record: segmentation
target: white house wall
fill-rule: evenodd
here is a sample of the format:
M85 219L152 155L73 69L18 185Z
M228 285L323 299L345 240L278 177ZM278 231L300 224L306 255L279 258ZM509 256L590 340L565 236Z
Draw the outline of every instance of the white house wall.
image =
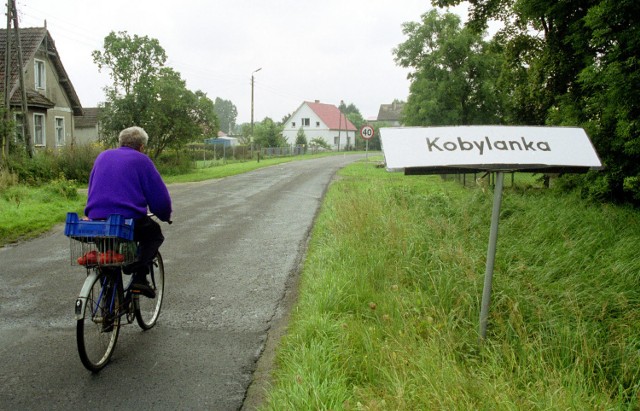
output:
M344 150L349 144L352 148L354 145L355 132L345 130L331 130L315 113L307 104L303 104L291 117L284 126L283 135L289 145L294 145L297 137L298 132L301 126L305 134L306 139L309 144L314 138L322 138L333 150ZM302 126L302 118L309 118L309 126ZM335 139L340 135L340 141L339 146L335 143Z

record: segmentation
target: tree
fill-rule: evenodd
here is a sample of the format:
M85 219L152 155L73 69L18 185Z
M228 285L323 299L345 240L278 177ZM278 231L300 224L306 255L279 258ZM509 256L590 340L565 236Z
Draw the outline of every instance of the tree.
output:
M131 93L135 85L155 76L164 65L167 59L165 51L160 45L158 40L145 36L141 37L137 35L131 37L125 30L117 33L112 32L104 38L103 51L96 50L92 52L92 57L100 70L107 69L113 82L112 88L115 93L127 95Z
M331 150L331 146L322 138L320 137L315 137L317 138L313 138L310 142L310 147L320 147L327 150Z
M187 89L185 81L181 78L180 74L169 68L164 68L158 77L153 81L151 90L155 98L148 101L144 128L155 138L150 139L149 148L153 150L153 157L157 158L163 150L168 148L179 149L185 146L189 142L216 135L218 129L212 101L202 92L194 93Z
M303 127L300 127L297 132L295 143L296 146L305 146L307 145L307 141L305 133Z
M448 12L440 15L436 9L421 15L421 22L409 22L403 24L403 33L408 36L407 40L394 49L395 61L401 66L415 70L408 75L411 81L409 98L404 110L404 122L408 125L463 125L500 123L500 102L496 95L496 81L495 74L500 66L500 56L494 53L487 43L482 40L482 35L466 28L462 28L460 18L456 15Z
M266 117L263 121L254 125L254 139L255 143L263 147L277 147L286 146L286 142L282 134L283 126L276 124L273 120L268 117Z
M504 22L504 27L495 37L503 49L507 70L502 72L502 95L512 97L509 121L524 123L581 126L587 130L605 166L605 171L587 175L580 186L581 191L595 198L640 203L640 97L637 92L640 88L640 67L637 63L637 46L640 42L640 3L636 1L580 0L558 2L554 0L470 0L470 27L481 30L491 18ZM462 0L433 0L434 5L451 6L459 4Z
M232 132L235 126L237 117L237 108L232 102L228 100L224 100L218 97L216 97L214 105L214 110L220 124L220 129L228 134Z
M134 125L142 126L149 135L148 148L153 158L157 158L166 148L179 149L189 142L217 134L218 126L213 103L202 91L194 93L186 88L186 83L176 71L168 67L163 67L164 53L157 40L146 37L136 37L132 40L124 31L117 35L112 32L105 40L105 47L109 47L104 52L94 51L94 57L101 67L110 69L114 80L113 86L105 88L106 99L100 116L102 139L114 145L120 131L124 128ZM156 63L153 68L144 65ZM127 78L125 72L132 77Z

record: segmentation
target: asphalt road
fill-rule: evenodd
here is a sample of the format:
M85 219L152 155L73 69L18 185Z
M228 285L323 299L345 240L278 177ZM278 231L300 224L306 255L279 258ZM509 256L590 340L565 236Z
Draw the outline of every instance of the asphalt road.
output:
M166 296L158 325L145 333L135 323L123 327L111 363L97 375L85 370L78 358L75 339L74 303L84 279L84 268L70 265L69 242L62 232L62 225L38 239L0 249L0 409L13 410L68 409L165 409L250 410L259 404L274 347L286 321L289 305L295 298L298 271L303 260L309 234L326 189L338 169L364 156L346 155L289 163L215 181L174 185L170 189L174 204L173 225L163 225L166 240L161 249L164 258L166 275Z

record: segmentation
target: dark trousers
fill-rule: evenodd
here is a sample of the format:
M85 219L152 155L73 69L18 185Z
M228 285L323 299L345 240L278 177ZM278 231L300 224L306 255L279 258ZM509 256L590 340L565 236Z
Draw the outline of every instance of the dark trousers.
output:
M146 216L135 220L134 229L134 240L139 242L139 253L138 260L145 268L152 262L164 240L160 225L150 217Z

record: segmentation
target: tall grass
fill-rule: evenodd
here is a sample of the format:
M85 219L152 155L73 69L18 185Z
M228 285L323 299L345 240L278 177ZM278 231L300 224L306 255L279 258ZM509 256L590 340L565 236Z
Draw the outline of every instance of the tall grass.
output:
M65 221L65 216L68 211L82 212L86 199L86 195L79 195L75 182L60 178L38 187L34 187L18 184L13 185L0 190L0 247L10 243L25 239L32 238L49 230L55 225Z
M265 410L333 409L395 410L460 409L640 409L640 259L637 255L640 238L640 216L636 210L587 203L574 196L534 188L505 190L503 203L488 336L482 347L478 340L478 321L493 196L490 190L470 189L432 177L409 177L374 168L371 164L361 163L346 168L329 191L313 233L301 281L300 297L288 332L278 352L274 381Z

